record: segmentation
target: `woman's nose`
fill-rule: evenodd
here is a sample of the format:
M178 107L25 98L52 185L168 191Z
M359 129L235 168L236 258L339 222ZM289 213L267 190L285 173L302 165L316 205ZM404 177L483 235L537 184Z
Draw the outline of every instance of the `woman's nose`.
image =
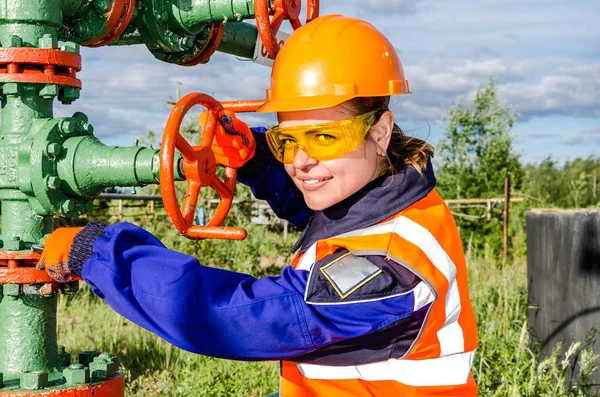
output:
M293 164L295 168L301 169L306 167L308 165L315 164L318 162L317 161L311 158L302 148L298 147L297 146Z

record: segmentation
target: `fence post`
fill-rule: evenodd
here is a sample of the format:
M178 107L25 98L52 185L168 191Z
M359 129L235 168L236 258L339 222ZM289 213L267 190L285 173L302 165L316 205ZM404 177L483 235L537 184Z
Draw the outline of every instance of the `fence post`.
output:
M508 237L509 209L510 199L510 177L506 175L504 182L504 196L503 219L503 264L506 264L508 257L509 244Z

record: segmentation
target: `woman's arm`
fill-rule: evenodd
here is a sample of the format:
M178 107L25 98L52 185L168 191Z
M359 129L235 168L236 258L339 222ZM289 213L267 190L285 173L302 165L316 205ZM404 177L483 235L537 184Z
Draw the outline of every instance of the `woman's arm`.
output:
M407 282L397 279L388 271L379 272L376 266L367 261L363 265L374 270L375 277L348 298L341 299L333 289L327 287L328 282L320 273L286 267L280 276L257 279L249 275L201 266L196 258L167 249L151 234L132 224L120 223L106 227L98 238L98 230L83 230L73 244L72 250L83 253L93 248L81 271L81 275L93 291L124 317L156 334L178 347L205 355L238 360L277 360L305 356L307 360L333 360L346 355L347 341L368 344L370 334L382 350L378 354L387 356L390 343L381 344L382 339L395 338L406 328L415 308L414 287L416 279ZM333 259L325 258L321 265ZM363 359L362 353L356 359Z

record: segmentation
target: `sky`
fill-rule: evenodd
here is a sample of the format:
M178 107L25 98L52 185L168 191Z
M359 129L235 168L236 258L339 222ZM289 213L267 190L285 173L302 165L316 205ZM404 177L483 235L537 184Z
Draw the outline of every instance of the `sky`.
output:
M408 134L425 138L435 146L442 136L445 113L454 102L472 100L478 88L485 86L491 75L496 80L502 102L514 107L519 116L513 128L516 150L524 163L537 163L549 156L560 161L600 154L600 0L575 0L570 2L549 0L321 0L321 15L338 13L363 19L371 23L386 35L397 49L413 94L396 97L392 103L397 122ZM165 103L174 100L179 85L183 95L192 92L204 92L219 100L252 99L264 98L271 68L217 52L207 64L189 68L158 62L143 45L126 47L83 48L83 69L78 75L83 83L81 98L68 107L57 103L55 117L66 116L80 110L88 115L98 138L108 145L131 145L138 136L151 129L160 137L170 112ZM275 124L274 115L250 114L240 117L251 126ZM281 29L292 32L291 26L285 21Z

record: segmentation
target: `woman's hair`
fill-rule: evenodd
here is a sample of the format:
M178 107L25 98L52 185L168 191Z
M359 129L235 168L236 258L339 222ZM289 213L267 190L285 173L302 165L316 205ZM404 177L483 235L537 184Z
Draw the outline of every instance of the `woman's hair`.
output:
M394 123L391 137L386 156L383 160L383 170L381 175L396 173L406 166L411 164L420 174L426 167L429 159L433 157L433 147L423 140L414 137L406 136L400 127ZM375 123L379 121L379 118L384 112L389 110L390 96L382 97L356 97L341 104L343 109L353 116L363 114L372 111L378 111ZM366 135L370 138L370 133Z

